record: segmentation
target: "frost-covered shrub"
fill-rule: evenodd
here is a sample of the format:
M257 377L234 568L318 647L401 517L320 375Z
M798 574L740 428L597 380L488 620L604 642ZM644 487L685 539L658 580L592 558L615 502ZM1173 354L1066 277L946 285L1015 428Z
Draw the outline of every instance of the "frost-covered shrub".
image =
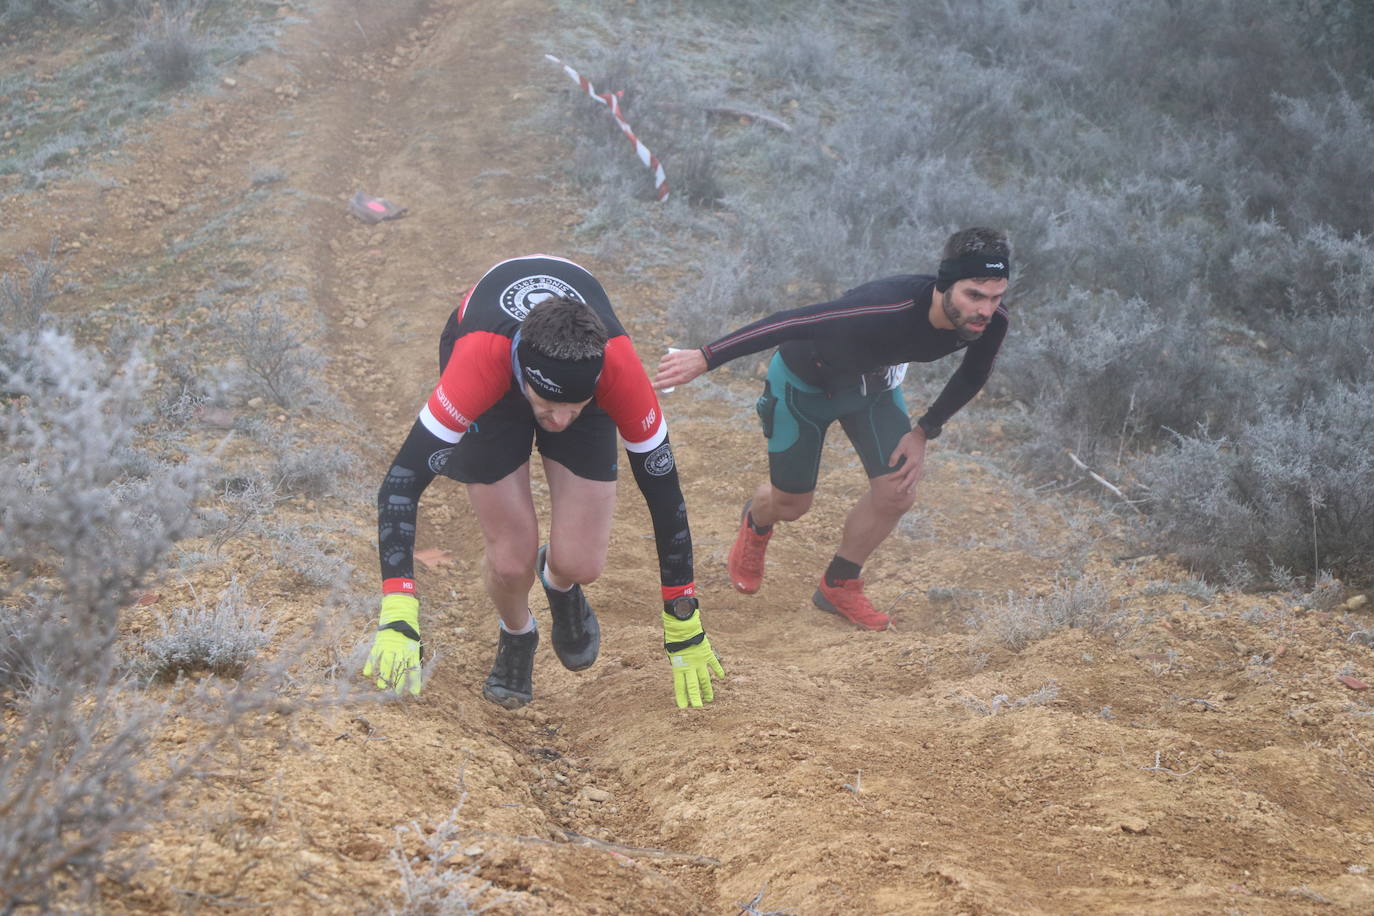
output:
M1304 404L1320 398L1334 386L1354 387L1374 379L1374 295L1365 308L1337 314L1306 314L1275 321L1270 327L1274 354L1259 374L1266 387L1274 392L1272 399L1280 410L1301 410Z
M1374 158L1369 153L1374 147L1374 113L1367 98L1359 99L1343 86L1330 95L1295 97L1284 95L1277 97L1279 123L1291 136L1289 149L1302 151L1292 169L1283 169L1290 182L1287 192L1289 215L1298 224L1326 223L1341 235L1368 231L1370 227L1370 196L1367 189L1374 187Z
M1227 305L1253 321L1262 322L1269 316L1288 314L1335 314L1374 309L1374 247L1369 236L1357 234L1346 238L1327 225L1314 225L1295 235L1270 219L1249 224L1231 236L1237 240L1225 269L1225 280L1233 294Z
M135 447L149 367L136 355L114 368L53 330L10 338L0 366L0 384L9 394L0 408L0 564L7 572L0 610L0 804L0 912L25 905L44 911L57 893L74 900L93 892L100 877L120 871L106 855L119 836L139 828L147 814L167 794L174 778L147 764L145 751L162 710L135 693L124 680L116 639L119 616L188 523L200 465L195 461L162 466L154 477L132 480L121 477L119 454Z
M193 22L202 0L165 0L158 7L150 9L143 17L138 36L138 45L154 79L163 87L181 86L195 77L205 65L208 51L206 44L194 31Z
M161 632L143 641L144 666L149 676L156 678L173 677L182 672L205 671L220 675L234 676L242 672L254 659L260 649L269 643L275 631L275 625L266 619L264 607L249 602L245 588L235 578L211 607L198 601L194 606L179 606L163 622Z
M1061 582L1046 596L1008 594L1005 600L981 606L970 614L967 624L982 640L1017 651L1060 630L1074 628L1098 635L1114 635L1123 624L1125 615L1119 603L1111 597L1105 585L1095 579Z
M991 382L993 390L1024 402L1031 410L1029 439L1023 445L1024 455L1038 472L1049 473L1064 469L1064 451L1071 450L1089 464L1110 461L1168 438L1168 429L1189 429L1233 415L1254 416L1259 407L1242 398L1212 339L1216 330L1204 303L1180 298L1171 314L1156 314L1140 299L1125 299L1110 291L1095 293L1074 289L1059 301L1041 306L1022 320L1013 309L1013 337L1004 348Z
M475 916L511 902L512 893L494 890L491 881L481 879L481 870L486 857L479 847L473 851L473 841L481 835L462 825L462 813L468 794L463 788L458 801L443 821L431 826L412 822L396 828L395 841L390 851L390 860L398 872L401 898L400 905L387 904L386 912L392 916L427 914L434 916Z
M321 497L330 495L337 490L341 480L351 473L357 462L355 456L343 451L336 445L307 444L290 435L280 435L271 443L273 458L268 476L274 483L280 499L294 496Z
M248 393L265 396L281 407L295 407L314 403L320 398L320 388L315 384L317 371L324 365L325 357L313 344L316 334L298 327L299 321L273 298L263 297L246 307L228 311L217 320L219 333L233 360L230 370L240 389Z
M1200 433L1178 437L1171 447L1139 461L1138 472L1150 495L1148 532L1160 549L1175 552L1200 571L1216 574L1238 566L1260 569L1283 567L1306 574L1328 569L1339 574L1370 572L1374 548L1374 454L1368 446L1374 439L1374 381L1351 387L1339 387L1294 409L1278 408L1242 426L1232 438Z
M804 90L812 90L823 87L833 79L838 58L837 47L841 40L835 33L814 20L794 20L782 23L764 33L754 59L757 75L761 80L774 82Z
M0 276L0 328L8 334L20 331L32 331L44 326L49 320L48 306L57 294L56 279L63 265L58 255L58 244L55 238L50 244L46 256L30 251L20 255L20 262L28 275L23 279L8 273Z

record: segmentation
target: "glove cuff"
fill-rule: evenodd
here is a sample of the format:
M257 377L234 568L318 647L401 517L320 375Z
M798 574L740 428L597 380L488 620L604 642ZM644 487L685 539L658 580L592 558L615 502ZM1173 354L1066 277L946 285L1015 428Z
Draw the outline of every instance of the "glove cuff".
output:
M665 649L671 653L678 652L704 641L705 637L704 628L701 623L699 609L686 620L680 620L669 613L663 613L664 640Z
M418 631L405 622L400 620L396 620L382 625L378 628L379 632L388 630L392 630L400 633L415 642L420 642L420 636Z
M411 594L394 593L386 595L382 598L379 619L380 626L384 628L393 623L401 622L407 625L418 634L419 628L419 600Z

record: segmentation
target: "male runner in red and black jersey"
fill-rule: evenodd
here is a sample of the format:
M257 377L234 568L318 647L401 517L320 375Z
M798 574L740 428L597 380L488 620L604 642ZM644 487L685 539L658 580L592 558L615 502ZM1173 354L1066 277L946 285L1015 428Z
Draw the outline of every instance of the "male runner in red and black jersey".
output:
M1011 246L1002 231L972 227L953 234L944 245L938 276L902 275L876 280L851 290L837 300L775 313L700 348L671 352L662 360L653 382L658 389L679 385L734 358L777 346L757 409L769 445L770 477L745 504L738 535L727 560L732 585L748 595L758 591L762 582L765 550L774 522L798 520L812 505L825 432L838 419L863 462L871 487L848 514L838 549L812 597L816 605L868 629L885 629L891 621L866 598L860 576L863 564L913 504L928 441L938 436L944 423L983 388L1008 328L1008 314L1001 302L1009 282ZM912 428L900 386L909 362L929 362L963 349L965 357L938 397Z
M482 695L507 708L519 708L532 700L532 667L539 634L527 598L537 574L549 602L554 651L567 669L582 670L596 661L600 640L599 621L581 591L603 570L609 543L617 465L616 431L624 441L631 468L651 514L659 559L665 641L679 707L712 701L711 674L724 674L702 627L695 590L690 530L666 423L649 380L600 283L587 270L563 258L539 255L509 259L489 269L448 321L439 343L440 380L389 469L378 495L379 547L383 584L380 624L364 674L377 677L378 687L420 692L419 604L413 574L415 528L420 495L438 473L465 483L485 540L484 585L500 616L498 653ZM533 443L540 451L551 498L551 528L547 547L541 547L528 470Z

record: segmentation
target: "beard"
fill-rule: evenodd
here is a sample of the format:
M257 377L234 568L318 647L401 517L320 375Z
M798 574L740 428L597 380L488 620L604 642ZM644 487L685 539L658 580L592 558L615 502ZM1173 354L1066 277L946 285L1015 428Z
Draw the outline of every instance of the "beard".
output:
M943 313L953 326L960 339L967 341L977 340L986 328L975 329L970 327L969 324L972 318L961 314L954 305L951 292L947 289L941 296L941 305Z

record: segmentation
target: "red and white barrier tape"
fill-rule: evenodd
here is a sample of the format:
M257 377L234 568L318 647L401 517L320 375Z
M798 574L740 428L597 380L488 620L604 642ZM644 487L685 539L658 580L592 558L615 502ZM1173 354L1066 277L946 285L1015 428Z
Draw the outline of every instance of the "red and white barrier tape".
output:
M598 94L587 78L583 76L555 56L546 54L546 59L556 64L593 99L607 106L623 133L629 138L634 145L637 156L644 165L653 171L657 197L660 201L667 200L669 196L669 190L664 170L657 157L653 155L635 135L620 111L618 100L621 92Z

